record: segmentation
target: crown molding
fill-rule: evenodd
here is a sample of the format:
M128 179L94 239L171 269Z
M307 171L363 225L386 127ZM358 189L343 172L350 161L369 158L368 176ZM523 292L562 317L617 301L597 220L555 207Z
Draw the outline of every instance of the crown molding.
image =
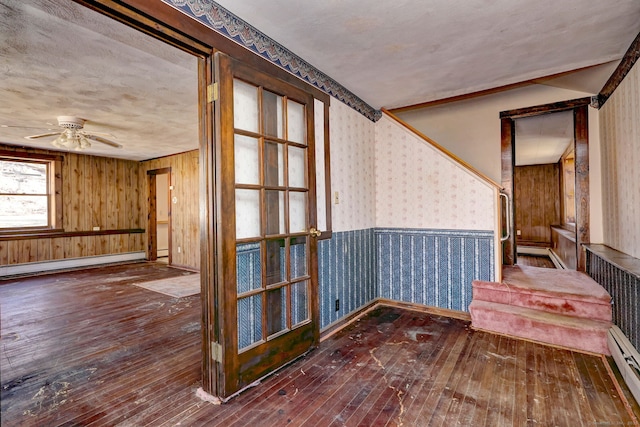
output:
M211 29L242 46L344 103L374 122L380 119L382 113L369 105L339 83L288 49L213 1L207 0L161 0L164 2Z

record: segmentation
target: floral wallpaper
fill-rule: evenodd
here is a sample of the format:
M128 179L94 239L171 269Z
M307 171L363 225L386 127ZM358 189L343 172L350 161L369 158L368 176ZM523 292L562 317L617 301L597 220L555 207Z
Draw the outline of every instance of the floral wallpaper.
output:
M461 166L385 115L376 124L375 164L376 198L376 227L473 230L494 230L495 206L493 188L467 171Z
M640 116L640 65L636 64L601 109L599 113L602 166L602 194L604 226L604 244L640 259L640 186Z
M330 108L331 179L332 201L332 225L333 231L344 231L371 228L375 226L375 201L376 195L374 169L375 124L360 114L340 102L332 102ZM335 203L335 192L338 192L339 204Z

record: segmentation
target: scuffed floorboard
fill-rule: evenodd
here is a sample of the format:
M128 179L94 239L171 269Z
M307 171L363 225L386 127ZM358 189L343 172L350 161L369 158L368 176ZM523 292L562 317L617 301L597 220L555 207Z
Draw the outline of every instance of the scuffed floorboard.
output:
M619 395L614 374L607 367L608 359L471 330L468 322L394 308L380 307L326 340L316 350L225 404L213 405L195 397L200 383L200 297L172 298L130 285L142 277L154 280L184 273L156 264L148 263L95 269L0 282L1 333L2 425L180 426L357 426L452 426L637 425L638 406L632 399Z

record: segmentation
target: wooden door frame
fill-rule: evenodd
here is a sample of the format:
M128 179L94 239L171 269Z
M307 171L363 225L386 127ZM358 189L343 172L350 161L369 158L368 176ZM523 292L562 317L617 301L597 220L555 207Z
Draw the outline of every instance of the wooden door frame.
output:
M210 343L218 341L214 327L219 321L216 305L217 279L216 260L219 243L216 239L217 221L215 196L218 184L214 172L216 159L213 120L216 109L208 96L208 89L213 74L212 57L216 50L222 51L234 58L274 76L292 85L312 93L314 97L325 104L325 118L328 124L328 107L331 97L321 90L311 85L235 42L222 34L212 30L196 21L179 10L164 2L143 0L73 0L73 1L96 11L198 57L198 90L200 157L200 237L201 259L200 273L201 277L202 325L202 353L203 389L210 394L216 394L218 371L214 360L215 352ZM328 138L327 123L324 130ZM330 192L326 198L330 200Z
M576 252L578 263L577 269L585 272L586 264L586 255L582 245L590 243L589 192L589 160L588 109L592 102L592 98L586 97L572 100L501 112L501 172L503 190L510 198L509 208L511 215L510 230L515 230L515 200L514 175L515 153L515 119L535 116L565 111L573 111L574 123L574 142L576 169L576 187L575 191L576 209ZM503 265L514 265L517 260L515 233L513 231L505 243L503 261Z
M168 174L167 184L170 189L171 185L171 167L167 167L147 171L148 195L147 239L147 248L148 254L147 259L150 261L157 261L157 206L156 179L157 175ZM168 213L168 264L171 265L172 261L172 226L171 203L169 200Z

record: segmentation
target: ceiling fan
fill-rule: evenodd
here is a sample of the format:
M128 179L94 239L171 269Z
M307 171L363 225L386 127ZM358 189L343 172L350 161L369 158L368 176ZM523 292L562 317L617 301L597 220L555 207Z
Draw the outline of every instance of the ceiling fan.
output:
M101 136L96 133L90 133L82 130L87 120L76 116L57 116L58 124L61 130L26 136L24 137L30 140L58 135L58 137L52 141L52 145L58 148L74 149L78 151L91 147L91 141L93 141L108 145L115 148L122 148L122 145Z

